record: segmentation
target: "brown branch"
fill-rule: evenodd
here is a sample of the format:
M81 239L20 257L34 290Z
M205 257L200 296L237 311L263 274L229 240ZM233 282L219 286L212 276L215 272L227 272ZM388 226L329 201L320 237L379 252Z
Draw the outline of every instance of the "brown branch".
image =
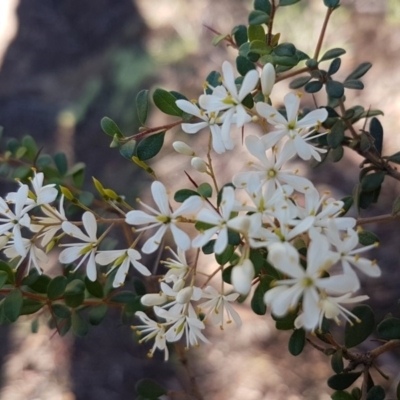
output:
M359 218L357 221L357 225L360 226L372 223L380 223L391 222L395 220L400 218L400 214L393 215L391 214L385 214L383 215L378 216L363 218Z
M326 31L327 27L330 17L334 10L334 8L328 8L323 24L320 34L317 44L314 54L314 57L312 57L316 60L318 59L319 55L322 45Z

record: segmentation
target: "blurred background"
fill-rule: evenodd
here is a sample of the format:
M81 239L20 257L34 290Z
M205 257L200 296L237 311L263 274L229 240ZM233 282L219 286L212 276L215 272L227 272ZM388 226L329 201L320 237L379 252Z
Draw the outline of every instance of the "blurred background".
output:
M113 118L127 134L136 132L135 96L141 89L159 87L183 92L190 98L197 98L201 91L201 85L210 70L219 70L224 59L234 61L235 51L222 45L215 49L211 44L212 36L203 23L223 33L230 32L232 27L246 22L252 1L240 0L0 0L0 123L7 138L31 135L44 146L44 152L65 151L71 161L84 161L87 166L87 183L90 190L91 176L96 176L103 184L128 195L130 200L149 183L147 178L109 147L109 139L100 129L100 120L104 115ZM168 363L146 359L146 346L136 346L130 327L121 324L117 315L112 315L100 327L92 328L85 338L59 337L43 325L37 334L30 334L30 319L25 319L9 327L0 327L1 400L133 400L135 383L142 377L157 377L170 389L179 390L188 386L188 376L176 360ZM209 330L212 345L204 345L187 353L205 400L326 400L330 398L325 379L332 373L325 356L310 348L296 358L287 353L288 332L275 332L271 317L256 317L245 304L237 307L244 322L242 329ZM398 0L342 0L343 6L334 15L329 26L324 48L343 47L347 50L339 76L345 78L360 62L369 61L374 65L364 79L365 91L346 91L348 103L384 110L385 118L380 118L385 132L385 147L390 155L400 148L400 72L400 6ZM398 313L400 270L397 223L366 227L378 233L383 244L374 254L383 270L383 278L365 283L364 289L382 317L389 312ZM322 0L303 0L295 6L279 10L275 29L281 33L282 41L293 41L297 47L309 54L313 53L325 11ZM308 172L321 189L330 189L336 198L350 194L357 181L360 158L348 152L346 159L338 165L330 164ZM172 154L171 146L167 146L152 164L169 187L178 189L187 160ZM364 216L388 213L399 191L399 184L388 179L378 205L371 208ZM399 354L386 355L387 372L399 380ZM238 158L231 154L217 160L217 168L238 170ZM279 102L287 91L287 82L283 82L274 89L274 100ZM168 120L154 113L148 125L156 126ZM314 105L311 96L304 96L304 105ZM176 133L179 140L188 140L184 133Z

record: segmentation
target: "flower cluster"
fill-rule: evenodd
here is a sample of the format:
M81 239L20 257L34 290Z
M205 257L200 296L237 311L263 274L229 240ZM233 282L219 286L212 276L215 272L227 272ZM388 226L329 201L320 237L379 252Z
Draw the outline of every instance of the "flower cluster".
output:
M209 342L203 332L207 323L223 328L233 320L239 327L242 321L232 305L240 296L247 296L260 279L269 275L272 284L265 290L264 301L275 317L282 317L291 312L296 312L295 327L311 331L319 329L326 318L340 323L339 316L349 321L356 319L343 305L363 301L367 296L353 296L360 287L358 271L370 277L378 277L381 272L377 264L359 255L375 246L360 247L355 219L343 216L344 203L329 197L328 193L320 194L312 182L290 167L289 161L297 156L304 160L314 159L320 161L325 149L318 147L315 139L327 133L321 129L329 114L325 108L318 108L303 116L299 111L301 95L288 93L284 98L285 116L270 104L275 76L274 66L266 64L262 71L252 70L245 75L240 85L236 83L233 66L225 60L219 85L207 88L195 103L177 99L176 106L193 118L181 124L182 130L191 134L207 129L210 136L209 156L213 149L218 155L233 149L240 136L234 137L232 127L241 128L248 124L260 125L262 136L247 135L244 149L248 152L249 163L219 190L210 157L205 161L184 142L175 142L174 147L178 152L192 157L191 164L194 169L210 176L216 193L215 197L192 192L175 208L164 184L159 181L152 182L151 191L156 208L138 200L140 209L120 209L110 201L122 218L109 222L106 218L86 209L80 221L69 221L63 208L64 200L61 196L58 210L51 205L59 194L54 184L43 185L44 174L35 172L30 186L21 183L18 191L0 199L0 245L4 255L17 268L26 264L26 275L32 264L39 273L46 267L47 253L55 248L61 247L58 257L61 264L73 265L74 271L85 264L87 277L92 281L98 280L98 266L109 266L109 272L115 271L113 286L117 288L124 284L130 266L147 277L152 273L141 261L141 253L152 254L161 249L168 232L176 248L171 258L162 263L168 272L160 278L160 292L146 294L140 299L143 305L153 307L155 320L140 310L136 314L142 323L135 327L142 337L141 341L155 340L150 355L157 349L163 351L168 359L168 342L179 341L184 335L187 347ZM116 222L125 226L135 237L122 249L105 250L101 247L103 239L109 235ZM201 252L214 252L220 265L203 283L195 279L202 271ZM229 283L222 281L220 291L208 283L220 271L229 276ZM250 106L245 99L261 93L263 98ZM195 262L187 263L186 251L196 251ZM148 235L140 249L137 245L144 234ZM109 226L99 235L99 224Z

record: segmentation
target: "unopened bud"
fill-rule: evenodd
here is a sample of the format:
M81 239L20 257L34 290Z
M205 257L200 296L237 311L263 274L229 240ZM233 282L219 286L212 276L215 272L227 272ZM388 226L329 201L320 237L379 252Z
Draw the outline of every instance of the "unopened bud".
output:
M182 288L183 289L185 285L185 281L183 279L179 279L174 283L173 287L173 291L175 292L179 292Z
M185 288L184 288L177 294L176 299L177 303L181 304L185 304L189 302L191 299L193 295L193 287L187 287Z
M275 83L275 70L272 64L271 63L267 63L263 68L261 75L261 84L262 92L264 96L269 97L272 91L273 87Z
M2 250L7 244L9 240L9 237L5 235L1 235L3 236L0 236L0 250Z
M172 144L174 149L177 153L179 153L185 155L192 156L196 155L195 154L194 150L188 145L185 143L181 141L176 141Z
M151 307L152 306L156 306L164 304L167 300L167 296L163 293L155 293L151 294L147 294L141 297L141 302L143 305Z
M242 264L237 265L232 269L231 280L232 284L237 292L243 295L247 295L250 291L252 284L252 280L255 274L254 267L252 263L249 259L245 259Z
M198 157L193 157L191 161L191 164L193 168L199 172L203 173L207 172L207 165L204 160Z

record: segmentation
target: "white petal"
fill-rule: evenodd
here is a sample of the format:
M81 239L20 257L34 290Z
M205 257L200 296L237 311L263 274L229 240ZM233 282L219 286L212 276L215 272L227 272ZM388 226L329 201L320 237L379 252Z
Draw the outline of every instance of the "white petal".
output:
M130 224L131 225L137 225L153 223L158 221L155 216L152 216L142 211L138 210L132 210L134 211L129 211L126 215L126 220L125 218L126 223Z
M95 242L97 241L97 224L96 219L93 213L87 211L83 214L82 218L83 224L88 235L90 239L90 241Z
M165 187L161 182L157 181L156 181L152 183L151 188L153 198L159 209L162 215L166 215L166 216L170 215L170 211L169 207L168 198L167 192Z
M142 248L142 252L148 254L150 254L157 250L162 241L162 239L167 229L167 225L163 224L159 228L155 234L146 241Z

